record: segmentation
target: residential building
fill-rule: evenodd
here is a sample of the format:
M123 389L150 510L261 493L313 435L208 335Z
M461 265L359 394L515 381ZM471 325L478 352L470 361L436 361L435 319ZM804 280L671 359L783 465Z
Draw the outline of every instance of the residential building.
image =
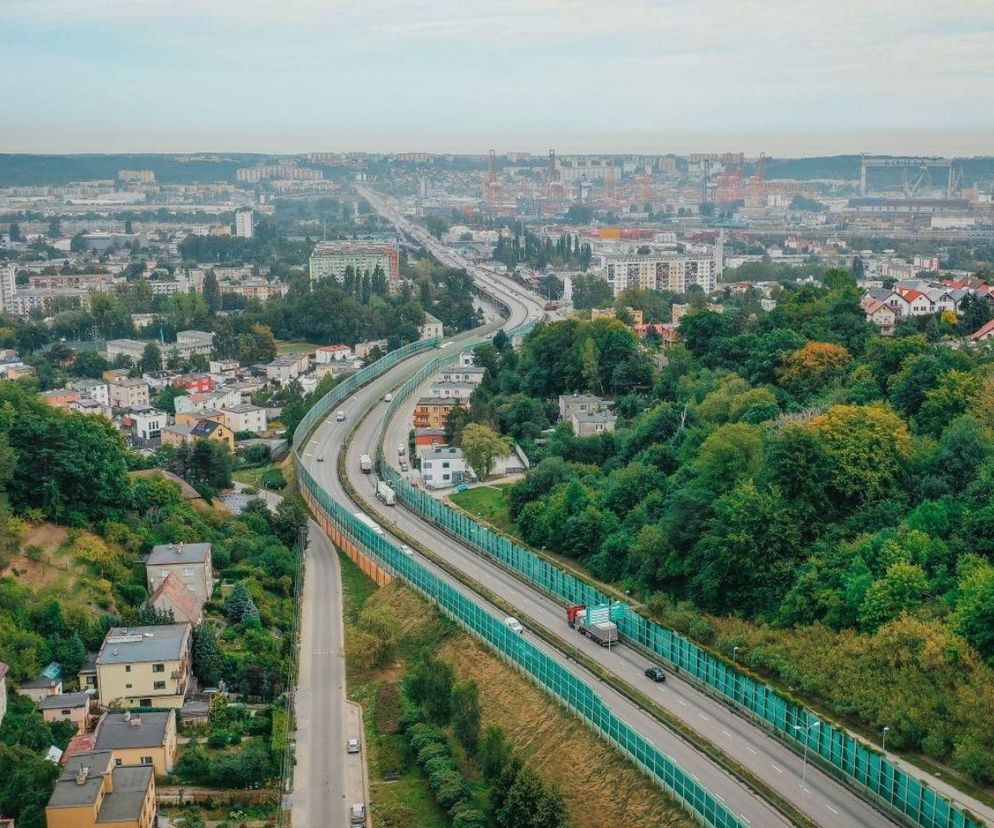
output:
M214 333L195 330L178 331L176 342L173 346L182 359L188 359L194 355L210 355L213 349Z
M62 721L68 721L76 725L78 731L82 731L85 727L89 715L90 693L83 692L64 694L54 694L45 696L37 705L45 721L51 723Z
M413 413L413 423L415 428L444 428L449 414L454 407L460 403L456 398L443 398L423 397L418 400Z
M438 398L451 398L468 404L469 399L477 387L476 383L471 382L437 381L432 382L429 389L428 396Z
M32 288L18 287L9 301L9 311L13 316L24 317L30 316L33 311L39 311L47 315L51 312L53 303L58 302L64 310L67 305L82 309L88 308L92 292L83 289L61 288Z
M568 422L575 412L600 411L609 407L610 403L594 395L584 394L575 394L571 395L560 395L558 400L560 419Z
M629 288L638 288L684 294L691 285L698 285L708 294L716 288L716 264L713 256L706 254L687 254L664 253L643 255L609 255L604 257L603 268L605 279L612 288L616 297Z
M348 346L344 344L337 344L335 345L321 346L316 349L315 354L315 362L318 364L327 364L334 361L347 360L353 359L353 350Z
M47 828L153 828L157 822L157 807L155 793L155 775L153 766L115 765L112 751L79 752L69 758L50 798L45 812Z
M149 406L150 400L149 386L144 380L140 379L125 378L109 385L109 394L112 407L118 409L133 409Z
M461 366L440 369L438 379L443 382L450 383L454 383L471 384L475 386L482 383L486 372L485 368L474 366L473 365L465 366Z
M211 392L201 393L194 393L177 397L174 401L174 405L177 415L186 414L206 416L223 408L242 404L242 389L232 386L222 386ZM178 423L183 421L177 419Z
M147 406L143 407L139 406L132 409L128 418L131 424L131 432L133 437L144 442L152 441L160 437L162 427L168 422L166 413Z
M53 407L58 408L69 409L72 405L80 400L81 396L79 392L72 389L55 389L39 393L39 397Z
M145 329L152 326L155 319L155 315L151 313L136 313L131 315L132 326L136 331Z
M145 348L148 342L130 339L117 339L106 342L106 357L108 361L113 362L117 357L122 355L128 357L131 361L136 363L143 358Z
M370 352L376 349L384 354L388 351L388 344L386 339L375 340L356 343L354 350L355 358L362 360L366 360L369 356Z
M113 413L110 408L102 405L95 400L83 397L68 406L70 410L87 415L96 416L103 416L110 419Z
M63 687L61 665L53 662L46 666L37 677L19 683L16 689L18 694L28 697L38 706L46 696L61 694Z
M184 585L203 602L209 600L213 587L212 548L210 543L180 543L156 545L152 550L146 563L146 572L149 591L155 591L170 573L176 575Z
M575 435L579 437L586 437L605 432L611 432L615 431L616 415L606 410L598 411L573 411L569 420Z
M660 338L663 346L667 347L679 341L679 326L671 323L645 323L635 325L634 330L637 336L641 338L648 336L650 330L654 331Z
M1 726L7 710L7 692L6 677L9 672L9 665L0 661L0 724Z
M426 312L424 324L420 327L420 339L442 338L444 334L442 322L432 315Z
M467 368L475 365L475 357L472 351L465 351L460 353L459 358L459 366L463 368Z
M970 336L971 343L989 342L994 340L994 319L985 324Z
M108 631L96 660L97 686L101 704L108 707L113 701L128 707L181 707L188 688L190 678L192 625L184 623L178 624L128 628L113 627Z
M237 376L240 366L238 360L209 360L209 372L211 376L224 379L233 378Z
M462 484L466 475L466 462L461 449L453 447L444 447L424 450L421 457L421 474L426 489L435 490Z
M126 712L120 713L108 712L102 716L95 730L94 748L98 751L111 751L115 767L136 765L153 767L156 776L164 776L173 771L177 747L177 715L175 710L137 713Z
M213 391L215 387L215 383L210 374L196 373L198 374L182 374L171 377L170 384L174 387L183 388L188 394L203 393L207 393Z
M309 360L307 355L295 355L289 354L277 358L265 366L267 379L284 384L288 383L306 370L308 366Z
M274 297L285 297L289 291L289 283L277 281L269 281L261 279L248 279L238 282L219 282L219 289L222 294L233 294L265 303Z
M350 359L341 359L315 365L314 371L312 376L319 380L329 374L335 377L341 377L358 371L362 366L360 362Z
M877 326L881 335L889 336L893 334L900 316L897 310L884 301L871 298L867 298L862 301L862 306L868 320Z
M266 430L267 424L265 409L251 404L241 404L222 409L220 413L224 415L225 424L233 433L244 432L258 433Z
M384 241L334 241L319 243L312 252L309 262L309 273L312 284L330 278L339 283L343 282L348 268L360 276L367 274L371 276L379 269L387 280L388 285L395 286L400 277L399 249L396 243Z
M79 393L80 397L94 400L107 408L111 406L108 383L101 380L89 379L79 379L72 383L72 388Z
M426 449L438 448L446 445L446 437L444 428L416 428L414 442L416 456L420 459Z
M203 619L203 601L192 592L175 573L169 572L150 595L149 602L158 611L171 614L173 621L180 623L190 623L197 627Z
M254 217L253 209L245 208L235 211L235 236L243 238L252 238L254 231L253 223Z
M0 310L6 313L14 314L14 299L16 292L16 265L13 263L0 264Z

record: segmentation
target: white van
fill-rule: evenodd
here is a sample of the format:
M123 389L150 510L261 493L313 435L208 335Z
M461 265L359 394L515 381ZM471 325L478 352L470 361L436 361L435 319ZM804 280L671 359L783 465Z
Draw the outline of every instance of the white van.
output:
M514 632L519 634L523 634L524 628L522 624L518 620L513 617L507 617L504 622L507 627Z

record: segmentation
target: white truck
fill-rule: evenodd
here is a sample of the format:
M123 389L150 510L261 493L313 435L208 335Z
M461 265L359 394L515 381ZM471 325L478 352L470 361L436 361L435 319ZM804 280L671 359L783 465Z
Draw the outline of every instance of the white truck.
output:
M396 501L395 493L393 489L384 482L381 481L377 483L376 490L376 495L385 505L394 506Z
M367 454L362 454L360 457L360 468L362 473L367 473L367 474L372 472L372 461L371 457Z

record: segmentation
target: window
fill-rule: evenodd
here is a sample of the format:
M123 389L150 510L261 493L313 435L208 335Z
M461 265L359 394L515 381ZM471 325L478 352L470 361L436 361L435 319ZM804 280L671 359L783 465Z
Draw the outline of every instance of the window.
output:
M125 672L130 673L131 671L131 665L125 665Z
M192 568L188 567L184 567L182 574L185 576L192 576L193 572Z
M132 684L130 683L128 683L125 685L126 689L130 689L132 688Z
M157 664L153 664L153 673L161 673L165 671L165 666L162 662Z
M151 698L139 699L139 707L152 707L152 702Z
M164 681L156 681L153 685L153 689L158 690L165 690L166 684Z
M153 758L150 756L142 756L141 759L141 765L153 765Z
M116 758L115 760L115 764L118 768L119 767L122 765L122 759L118 758Z
M65 717L66 716L71 716L71 710L67 709L63 709L60 714Z

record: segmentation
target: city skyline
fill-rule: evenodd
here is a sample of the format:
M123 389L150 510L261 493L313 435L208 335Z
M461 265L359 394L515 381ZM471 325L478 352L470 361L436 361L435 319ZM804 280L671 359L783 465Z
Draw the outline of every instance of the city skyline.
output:
M0 66L23 81L0 89L0 106L6 114L0 152L391 151L482 152L489 148L539 152L553 145L562 152L679 152L733 149L782 155L814 155L861 151L971 155L989 152L994 108L983 105L994 71L994 58L987 47L994 32L994 10L982 2L957 3L953 9L894 2L794 3L788 16L780 3L755 3L749 9L719 1L692 10L673 4L628 4L624 13L584 0L517 0L499 5L424 3L417 6L386 0L366 4L301 2L157 2L8 0L0 11L3 43Z

